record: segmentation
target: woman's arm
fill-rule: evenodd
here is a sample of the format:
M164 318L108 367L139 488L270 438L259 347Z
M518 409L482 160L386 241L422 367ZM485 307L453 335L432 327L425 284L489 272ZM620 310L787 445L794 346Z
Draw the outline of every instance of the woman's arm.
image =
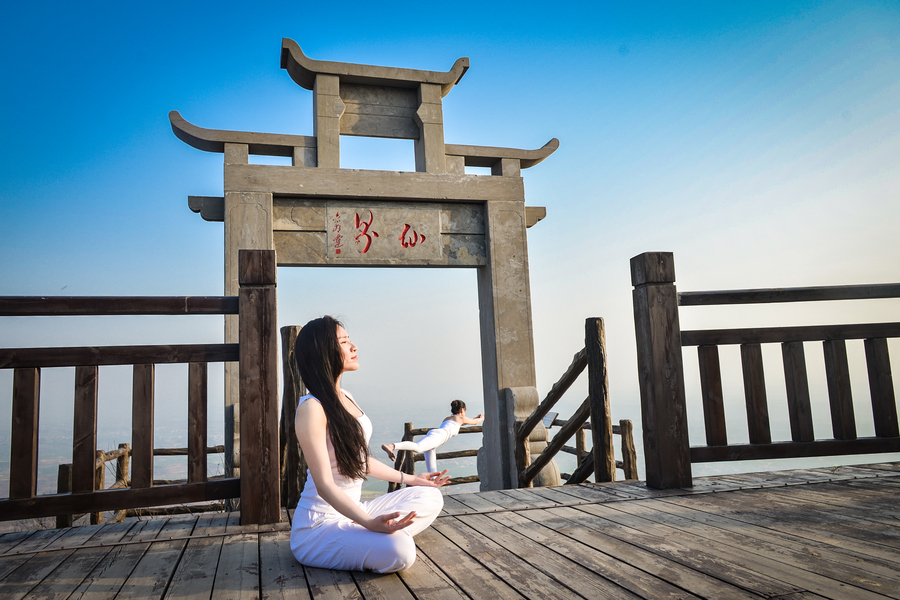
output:
M474 418L463 417L463 425L476 425L482 423L485 419L484 414L479 414Z
M298 407L295 420L296 433L310 472L320 496L341 514L370 530L387 533L401 529L412 523L410 514L399 521L394 521L400 514L399 512L371 517L351 499L335 484L332 474L330 461L327 450L326 431L327 421L324 411L318 401L305 401Z

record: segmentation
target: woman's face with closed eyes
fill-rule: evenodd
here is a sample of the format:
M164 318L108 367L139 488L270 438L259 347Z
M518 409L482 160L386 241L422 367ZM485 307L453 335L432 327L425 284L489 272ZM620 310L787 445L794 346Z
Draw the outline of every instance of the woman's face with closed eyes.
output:
M347 332L342 326L338 325L337 330L337 337L343 359L343 372L358 370L359 366L357 355L357 346L351 341Z

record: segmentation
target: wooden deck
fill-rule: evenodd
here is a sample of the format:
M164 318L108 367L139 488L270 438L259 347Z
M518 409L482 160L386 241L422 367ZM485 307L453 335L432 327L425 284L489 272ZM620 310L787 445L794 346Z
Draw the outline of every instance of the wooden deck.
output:
M0 535L0 599L27 598L363 598L367 599L522 598L685 598L876 599L900 597L900 463L699 478L692 489L656 492L639 483L594 484L447 496L444 515L418 537L419 559L413 568L392 576L301 568L289 554L287 521L272 527L239 527L236 516L222 513L143 520L116 524Z

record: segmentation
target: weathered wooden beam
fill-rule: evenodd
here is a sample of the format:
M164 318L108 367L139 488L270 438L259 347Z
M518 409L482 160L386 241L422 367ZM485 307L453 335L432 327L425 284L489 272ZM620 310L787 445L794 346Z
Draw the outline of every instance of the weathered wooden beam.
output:
M766 444L771 442L771 436L761 349L760 344L741 344L741 353L743 377L749 436L750 443L759 444Z
M844 440L854 440L857 436L853 406L846 344L844 340L828 340L823 343L826 372L826 378L831 412L832 428L835 439Z
M544 418L585 369L588 361L586 348L583 348L575 354L572 361L566 371L552 387L546 396L532 414L522 424L518 436L523 439L527 437L538 423Z
M241 470L241 525L273 523L280 521L280 469L278 431L279 424L277 389L278 385L277 368L276 261L275 252L271 250L239 250L240 316L239 330L240 348L240 408L241 462L251 467Z
M887 340L883 338L865 339L865 346L868 374L876 437L895 437L900 436L900 427L898 427L898 416L891 371Z
M155 368L153 364L135 364L133 374L132 425L132 488L138 489L151 487L153 479L154 411Z
M238 344L189 344L185 345L79 347L51 348L0 349L0 368L58 367L177 363L238 361Z
M73 442L72 463L73 467L72 478L73 483L72 488L73 493L87 493L95 491L95 479L97 440L98 367L94 366L76 367L75 376Z
M609 381L604 322L602 318L588 318L585 322L585 347L587 351L588 393L590 401L590 416L594 461L594 469L595 483L616 481L616 472L609 390Z
M724 407L718 346L698 346L698 352L703 412L707 445L727 445L727 434Z
M815 440L812 417L810 397L804 348L802 342L787 342L782 345L782 350L789 417L791 428L792 440L796 442L810 442Z
M540 471L550 462L560 449L575 433L590 416L590 397L587 397L582 403L565 426L560 429L541 454L535 459L523 470L519 472L519 487L530 487L530 484Z
M37 368L20 368L13 372L13 392L10 449L9 498L27 498L36 495L38 456L38 435L40 404L40 385L41 371Z
M690 330L681 332L681 342L683 346L740 344L745 343L773 343L836 340L863 339L877 337L893 338L900 337L900 323L875 323L869 324L825 325L809 326L707 330Z
M139 489L111 489L82 494L70 494L40 495L33 498L0 500L0 520L16 520L26 518L36 518L68 513L83 513L207 501L239 497L240 490L240 480L233 478L192 484L180 484Z
M238 304L236 297L180 297L152 297L104 296L100 297L86 296L71 297L61 296L50 296L46 297L0 297L0 316L61 316L84 315L168 315L237 314Z
M658 489L690 487L692 479L687 422L682 354L681 350L682 338L679 321L675 282L674 259L672 253L643 253L631 259L634 313L640 385L647 486Z
M716 291L683 292L678 294L679 306L687 306L789 302L867 299L880 298L900 298L900 283L882 284L781 288Z
M188 390L188 481L192 483L207 481L207 438L208 384L208 363L189 363Z

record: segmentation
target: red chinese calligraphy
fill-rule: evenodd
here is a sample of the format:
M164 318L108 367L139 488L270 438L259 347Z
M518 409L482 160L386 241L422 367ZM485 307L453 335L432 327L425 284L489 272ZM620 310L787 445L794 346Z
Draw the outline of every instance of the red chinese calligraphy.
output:
M403 248L415 247L418 244L424 242L426 238L425 235L418 234L414 229L408 239L407 234L412 227L408 224L404 224L403 230L398 240L400 241Z
M332 219L333 225L332 232L336 234L333 239L335 254L341 254L342 250L343 242L343 237L340 233L341 229L340 218L340 213L336 213Z
M368 221L362 221L358 213L355 213L354 224L357 229L362 228L362 231L356 235L354 239L358 245L364 241L365 244L360 253L367 253L370 247L373 239L379 237L377 232L370 230L374 217L372 211L368 210L369 216Z

